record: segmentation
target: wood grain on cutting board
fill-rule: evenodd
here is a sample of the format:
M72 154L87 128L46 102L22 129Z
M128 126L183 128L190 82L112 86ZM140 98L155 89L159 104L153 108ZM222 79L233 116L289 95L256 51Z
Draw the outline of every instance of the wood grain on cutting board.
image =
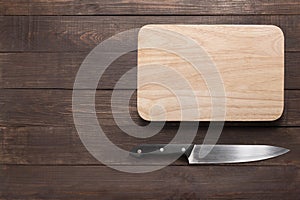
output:
M172 121L218 121L223 119L224 112L226 121L269 121L278 119L283 112L284 92L284 37L282 32L278 27L270 25L146 25L140 29L138 41L138 111L141 117L146 120L157 121L163 120ZM195 113L196 110L197 115L187 113ZM213 114L216 110L220 112ZM215 92L219 90L224 92Z

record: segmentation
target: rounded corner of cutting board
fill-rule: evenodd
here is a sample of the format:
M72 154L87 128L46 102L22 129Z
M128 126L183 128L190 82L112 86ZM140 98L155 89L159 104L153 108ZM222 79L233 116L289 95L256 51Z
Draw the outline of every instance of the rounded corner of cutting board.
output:
M279 26L275 25L266 25L268 26L275 30L276 32L277 30L283 39L284 39L284 32L283 31Z
M139 97L137 97L137 112L140 118L141 117L143 120L148 121L152 121L152 120L149 115L145 115L144 111L143 113L142 111L139 99Z
M154 24L147 24L143 26L139 29L138 34L138 38L142 37L143 32L147 29L148 29L156 25Z
M282 105L278 113L275 113L269 121L274 121L279 120L283 115L284 111L285 107L284 109L284 103L282 103Z

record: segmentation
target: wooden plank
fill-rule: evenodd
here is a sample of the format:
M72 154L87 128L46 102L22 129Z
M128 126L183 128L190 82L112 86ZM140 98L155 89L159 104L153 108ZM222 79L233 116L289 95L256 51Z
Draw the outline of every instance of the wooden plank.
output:
M75 52L73 53L0 53L0 76L1 74L0 85L1 88L49 88L72 89L79 68L88 53L86 52ZM136 66L137 55L136 52L131 52L122 56L110 65L103 75L98 85L98 89L113 89L115 85L124 73ZM128 83L128 85L136 85L137 79L136 73L131 73L131 78ZM127 89L135 89L136 87L128 88ZM300 52L299 54L299 60L300 58Z
M93 166L79 166L75 167L65 166L2 166L0 175L1 187L0 199L7 199L100 199L156 199L159 197L161 199L212 199L210 198L225 199L241 198L250 199L254 198L261 199L297 199L300 193L299 188L300 177L299 176L299 168L294 166L278 167L254 167L250 166L246 167L210 166L196 166L192 167L188 166L169 166L161 170L144 174L136 174L122 173L105 167Z
M138 49L138 85L137 98L139 115L144 119L150 121L219 121L223 119L227 121L274 121L282 116L284 99L284 34L278 27L270 25L161 25L153 24L140 28L138 39L138 46L142 49ZM227 106L223 117L218 114L218 119L212 116L212 109L222 110L223 104ZM155 111L151 108L160 105L166 110L163 114L159 108ZM222 85L224 89L223 93L216 91L216 85ZM185 104L186 100L194 98L198 101L194 105L192 100ZM218 103L214 105L211 101L218 99ZM195 110L198 114L192 114ZM222 105L219 102L224 102Z
M2 109L0 117L0 126L24 126L28 125L45 126L64 126L73 124L72 105L72 90L34 90L28 89L24 90L12 89L1 90L0 105ZM292 90L285 93L285 108L283 116L280 119L273 122L236 122L227 123L228 126L243 126L247 125L254 126L300 126L299 107L300 92L297 90ZM98 119L107 125L114 124L111 108L111 90L98 90L96 96L96 108ZM133 91L127 90L120 90L118 93L118 99L115 106L120 109L117 117L125 123L128 118L126 114L128 107L123 101L127 100L127 96ZM136 94L133 94L130 102L129 109L132 118L138 125L144 125L148 123L141 119L137 113L136 104ZM92 91L83 91L86 96L92 95ZM203 125L207 125L205 122Z
M298 56L296 52L294 53L288 54L288 52L285 56L285 88L294 89L298 89L300 88L300 84L298 81L300 80L298 75L297 74L297 73L299 70L297 66L300 66L300 53Z
M50 1L46 0L7 0L9 1L0 0L0 15L206 15L214 15L219 14L223 15L236 14L248 15L261 14L299 14L300 7L298 0L284 0L270 1L266 0L256 1L238 0L234 1L226 0L207 0L199 2L199 1L188 0L184 1L174 0L165 0L161 1L155 0L150 2L145 0L129 0L131 1L119 0L112 1L106 0L92 0L88 1L72 0L65 1L59 0L54 0Z
M27 0L0 0L0 15L28 15L29 13L29 1Z
M28 126L24 127L2 127L0 138L1 143L0 160L0 164L43 165L102 165L102 163L93 158L82 144L74 126L64 127L41 127ZM300 166L299 154L300 152L300 128L257 127L247 127L225 127L218 142L220 144L266 144L284 147L290 149L290 152L282 156L276 158L258 162L239 164L237 165L273 166L284 165L282 166L293 165ZM117 127L117 125L101 125L106 135L114 144L123 149L129 151L138 144L149 144L168 143L176 134L179 126L168 124L158 134L151 138L141 139L129 136ZM200 127L195 138L194 143L201 144L207 131L207 127ZM109 165L120 165L135 164L139 165L139 160L135 159L125 162L109 161ZM187 165L187 159L183 157L171 165ZM160 160L158 159L151 162L152 165L159 165ZM230 164L233 166L238 164Z
M300 28L299 23L300 19L300 15L268 15L266 16L28 16L4 16L0 17L0 29L3 30L0 34L0 42L1 40L0 52L28 51L51 52L67 52L89 51L102 41L116 34L129 29L139 28L146 24L264 24L277 25L283 30L286 39L285 42L287 51L299 51L300 33Z
M81 64L88 53L88 52L73 52L68 53L0 53L0 70L1 74L0 83L0 88L5 88L9 89L14 88L49 88L72 89L75 80L76 74ZM121 57L111 64L104 74L98 86L98 89L113 89L115 84L123 74L137 65L137 56L136 52L131 52ZM285 55L285 89L300 89L300 72L299 68L300 64L300 52L287 52ZM129 85L134 85L137 81L136 73L134 73L129 81L131 81ZM130 90L135 88L126 88Z

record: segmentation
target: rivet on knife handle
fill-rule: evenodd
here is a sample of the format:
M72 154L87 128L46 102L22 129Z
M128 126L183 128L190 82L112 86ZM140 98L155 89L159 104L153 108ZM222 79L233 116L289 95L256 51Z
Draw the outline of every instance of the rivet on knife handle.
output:
M188 156L189 156L194 146L195 145L187 144L144 144L135 147L131 150L131 154L134 156L138 156L155 155L161 155L180 154L184 154Z

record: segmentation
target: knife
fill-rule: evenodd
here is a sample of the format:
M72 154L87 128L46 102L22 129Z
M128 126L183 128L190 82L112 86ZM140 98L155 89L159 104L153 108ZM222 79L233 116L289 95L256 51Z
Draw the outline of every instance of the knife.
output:
M184 154L188 159L189 164L214 164L237 163L250 162L263 160L273 158L284 154L290 151L285 148L267 145L210 145L170 144L144 144L134 147L131 151L131 155L141 158L147 156L163 156L180 155ZM208 154L202 157L204 150L209 150Z

